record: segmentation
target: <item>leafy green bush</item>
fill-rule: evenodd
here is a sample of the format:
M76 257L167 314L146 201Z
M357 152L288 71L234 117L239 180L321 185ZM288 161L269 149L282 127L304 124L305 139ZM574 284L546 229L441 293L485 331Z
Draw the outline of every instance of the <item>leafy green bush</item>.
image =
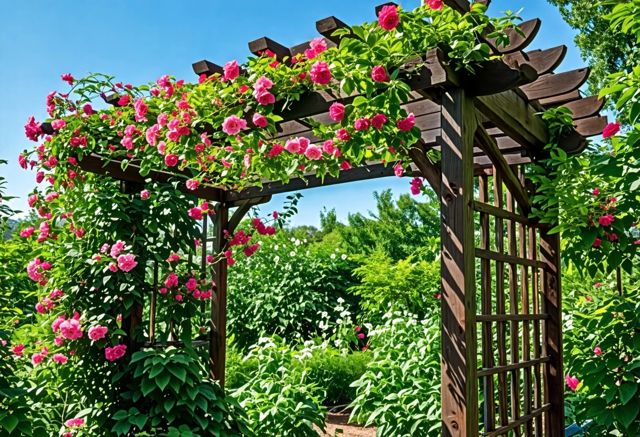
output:
M350 385L365 373L367 365L371 360L371 354L367 352L344 352L331 347L317 348L301 364L308 373L309 380L314 382L325 391L325 405L336 405L347 404L355 399L356 389Z
M440 326L436 318L421 321L414 316L389 313L384 318L384 324L377 329L369 332L373 356L364 375L352 385L356 388L356 398L351 404L353 408L351 420L361 424L377 426L378 435L388 437L433 435L439 432L441 422L440 413Z
M330 254L322 254L313 252L305 241L288 237L284 231L281 235L262 240L262 248L251 257L240 261L229 270L229 330L234 334L238 347L245 349L256 343L261 336L278 335L291 342L300 339L307 339L318 333L318 315L324 312L332 314L338 298L343 297L351 283L351 263L345 254L335 251Z
M315 383L311 382L308 374L303 367L296 363L296 353L277 336L270 339L261 339L260 344L253 348L246 359L254 359L258 364L258 368L247 383L235 390L231 390L230 394L237 399L247 415L250 435L267 436L318 437L314 425L324 430L325 412L321 404L322 391Z
M117 411L112 417L116 422L111 431L117 435L126 435L131 432L138 433L142 431L151 433L168 432L172 428L181 435L217 435L222 436L243 435L244 430L243 419L238 408L233 399L225 397L219 385L208 378L206 370L202 365L202 361L193 351L171 348L164 350L148 350L137 352L133 355L130 363L133 367L131 390L122 394L123 398L132 403L130 408ZM127 370L118 375L125 378L130 374Z
M381 320L383 315L390 311L407 311L424 318L436 300L435 296L440 290L440 265L438 261L417 261L411 257L395 262L387 255L380 250L375 250L363 260L363 264L354 271L362 282L350 289L361 298L360 305L364 312L363 319L372 322L377 322Z

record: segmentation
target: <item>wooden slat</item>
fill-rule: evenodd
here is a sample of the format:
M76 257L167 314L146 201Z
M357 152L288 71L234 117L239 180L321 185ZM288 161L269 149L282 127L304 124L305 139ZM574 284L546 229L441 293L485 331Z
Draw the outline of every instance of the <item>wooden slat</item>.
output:
M535 69L538 75L542 75L553 72L562 62L566 55L568 46L564 45L559 46L544 50L535 50L524 53L519 51L511 54L505 55L504 59L507 64L514 65L519 65L526 63Z
M550 234L545 230L541 230L541 260L545 265L543 272L543 291L544 307L550 318L545 322L544 339L546 352L550 358L550 362L545 367L544 401L552 406L545 424L546 428L544 435L551 437L559 437L563 436L564 416L564 382L562 346L562 306L560 268L560 243L558 234Z
M534 83L522 86L521 89L525 94L529 100L537 100L565 94L578 89L585 83L589 76L590 68L582 68L562 73L554 74L547 74L542 76Z
M481 271L481 307L482 315L476 317L476 320L480 321L482 317L490 315L492 311L491 265L489 260L483 258L480 265ZM485 430L491 430L495 429L495 415L494 384L493 377L485 377L483 383L484 405L484 424ZM484 368L490 368L494 367L493 329L489 323L482 326L482 358ZM480 212L480 247L486 250L490 250L490 226L489 215L485 212ZM488 200L488 176L481 176L479 179L479 199L482 204L486 204Z
M527 266L520 266L520 276L521 294L520 299L521 303L520 314L526 316L530 316L529 297L529 279ZM532 412L532 401L531 397L532 389L532 368L527 368L523 370L523 411L526 416ZM527 361L531 360L530 339L530 320L524 318L522 326L522 360ZM518 227L519 251L519 256L523 258L529 258L526 249L527 239L528 241L527 229L524 224L519 223ZM533 423L528 421L525 427L525 436L532 437L533 433ZM521 172L520 176L521 182L523 177Z
M202 60L192 64L192 67L195 74L199 76L200 75L205 74L206 76L210 76L217 73L223 75L224 71L223 67L220 66L207 60Z
M209 364L210 374L212 378L218 380L221 386L224 387L225 377L226 345L227 296L227 266L226 257L222 259L213 266L215 285L215 298L212 303L211 308L211 321L209 345ZM227 228L228 224L228 206L222 202L216 205L214 232L216 239L213 244L213 253L220 253L225 243L224 232Z
M532 297L533 313L548 318L548 314L541 312L539 301L539 269L533 269L531 278L532 286ZM540 408L542 404L542 379L541 366L534 366L534 408ZM533 352L533 358L538 359L542 355L540 329L540 322L534 319L533 324L534 331ZM529 254L528 259L537 260L537 231L534 227L529 227ZM538 416L535 420L535 433L536 437L541 437L543 432L542 423L542 416Z
M350 28L349 26L334 16L330 16L316 22L316 28L318 32L326 38L332 41L336 44L339 44L342 37L332 35L336 30ZM353 34L350 34L350 37L353 37Z
M490 433L483 434L483 436L488 437L494 437L508 435L509 431L520 426L525 423L535 419L540 418L546 413L550 411L552 407L550 404L546 404L543 406L535 410L530 414L519 418L508 425L500 428Z
M482 126L479 126L476 132L476 138L477 144L487 155L496 169L502 173L503 180L517 201L524 214L528 215L531 210L531 203L527 191L509 165L506 158L502 153L493 139Z
M530 368L536 365L546 363L551 361L551 357L541 357L541 358L533 360L516 362L511 364L506 365L492 368L482 369L478 370L477 375L478 377L482 377L504 373L512 372L522 370L520 369ZM514 416L519 418L519 415Z
M509 220L513 220L530 226L533 222L528 218L515 213L510 212L506 210L498 208L492 205L478 201L474 201L473 206L475 211L489 214L495 217L498 217Z
M597 96L591 96L568 102L563 105L564 106L572 111L574 120L576 120L596 116L604 106L606 100L601 99Z
M442 128L442 161L441 221L442 269L442 367L441 374L443 437L478 435L478 381L475 373L477 368L477 340L475 283L474 236L473 211L471 205L473 198L473 169L470 159L473 153L473 136L476 126L476 118L472 100L460 88L443 95Z
M589 137L598 135L602 134L603 130L607 126L608 121L606 116L597 116L574 121L575 127L577 132L581 135L585 137Z
M268 50L275 54L276 59L280 61L290 57L291 53L289 49L281 44L267 37L262 37L248 43L249 50L256 56L260 56Z
M504 262L496 259L496 315L500 316L505 314L504 275ZM500 422L502 426L506 426L509 420L507 409L507 382L505 373L498 374L498 403L500 415ZM506 324L503 322L497 322L497 342L498 366L504 366L507 364L506 351ZM503 208L503 186L500 173L494 167L493 171L494 195L494 203L496 208L502 210ZM497 253L503 254L504 249L504 220L500 217L496 215L495 224L495 241Z
M538 103L546 108L550 107L559 106L567 103L581 98L580 90L575 90L568 93L555 96L538 100Z
M510 323L510 353L511 369L510 373L511 385L511 415L512 419L520 416L520 401L521 397L520 382L520 374L519 370L523 367L517 367L521 364L520 349L519 324L513 320ZM511 260L508 265L509 310L511 316L519 314L519 309L517 289L518 283L516 266L524 263L514 263L516 258L526 260L517 256L516 225L515 221L507 221L508 256ZM515 212L515 202L513 194L508 190L507 192L506 207L508 211ZM515 428L515 435L520 436L520 428Z
M480 315L477 315L477 322L490 323L496 322L515 321L519 322L530 321L536 321L545 320L550 317L546 314L495 314L489 315L484 314Z
M506 32L509 37L510 44L505 47L497 46L494 40L487 40L496 50L499 53L505 54L520 51L530 45L536 37L541 26L541 20L537 18L531 20L525 21L518 25L518 30L512 29L508 29Z
M476 68L473 75L466 78L463 83L469 93L475 96L490 95L513 89L519 86L532 83L538 78L538 73L533 67L526 63L518 66L511 66L505 63L503 58L483 63Z

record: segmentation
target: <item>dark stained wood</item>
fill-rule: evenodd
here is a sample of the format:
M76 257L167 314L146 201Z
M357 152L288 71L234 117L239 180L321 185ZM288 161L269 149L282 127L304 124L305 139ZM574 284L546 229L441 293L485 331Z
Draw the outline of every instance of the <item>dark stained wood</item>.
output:
M210 76L214 74L224 74L224 69L220 66L207 60L202 60L192 64L192 67L195 74L199 76L203 74L207 76Z
M490 260L486 259L481 259L480 265L481 273L481 308L482 314L476 317L477 322L484 322L482 316L489 316L492 311L491 265ZM492 376L488 376L483 379L484 409L483 415L485 432L495 429L495 419L494 380ZM484 368L494 368L494 358L493 330L491 323L482 323L482 364ZM491 238L489 215L488 213L480 211L480 248L484 250L490 250ZM489 198L488 179L487 175L479 177L479 203L485 205ZM475 205L474 201L474 210L476 210Z
M514 91L506 91L495 95L476 97L475 102L477 109L503 132L535 154L540 152L548 142L548 132L546 126L534 108L529 105L524 98Z
M519 30L509 29L506 32L509 37L510 42L508 46L503 47L496 44L495 40L489 39L488 42L495 47L496 51L503 54L511 53L521 51L533 42L541 26L541 20L537 18L523 22L517 26Z
M292 57L296 57L297 55L304 54L305 51L311 47L310 45L310 41L309 41L294 46L290 48L290 52ZM327 47L335 47L335 45L331 40L327 39L325 39L325 44L326 42Z
M487 259L511 264L515 266L527 266L537 268L542 268L544 264L540 261L531 260L527 258L520 257L514 254L507 254L494 251L481 249L477 248L475 251L475 256L482 259ZM515 275L514 273L514 284L515 282ZM513 315L517 313L512 313Z
M605 104L605 100L601 99L597 96L590 96L565 103L564 106L572 111L574 120L576 120L596 116L601 111Z
M544 402L552 405L545 424L546 428L544 435L551 437L559 437L563 436L564 416L564 385L562 345L562 304L560 266L560 242L558 234L550 234L545 230L541 230L540 252L541 260L545 265L543 272L543 295L544 307L550 318L545 322L544 339L546 353L550 357L550 361L545 367Z
M577 132L584 137L589 137L593 136L600 135L607 124L608 120L606 116L596 116L578 120L575 121L575 127Z
M529 297L529 276L528 278L529 267L520 265L520 277L521 293L520 297L521 307L519 313L524 316L528 316L530 312ZM532 400L531 396L532 390L532 368L528 367L523 370L523 411L524 415L530 414L532 410ZM527 362L531 359L530 340L530 320L524 319L522 323L522 360ZM527 232L527 228L521 223L517 226L518 232L519 255L522 259L526 257L530 260L526 251L526 246L528 237ZM530 421L525 424L525 433L527 437L531 437L533 433L533 423Z
M509 299L509 311L512 316L518 314L519 310L517 287L518 287L517 270L517 265L526 265L527 259L523 259L517 256L516 225L515 221L508 221L507 226L508 248L508 277ZM520 416L520 401L521 397L520 382L520 368L518 365L521 360L520 353L519 323L513 320L510 323L510 329L511 395L511 417L513 421ZM508 190L507 195L506 206L508 211L514 212L515 208L515 204L513 193ZM520 435L519 427L514 429L516 437Z
M226 257L222 259L213 266L214 279L216 284L215 291L215 296L211 306L211 320L209 350L209 366L211 377L219 381L220 385L224 388L225 376L226 346L227 295L227 266ZM228 222L228 207L223 203L219 203L216 207L216 213L214 217L214 227L215 239L213 243L213 253L220 253L225 245L224 232L227 228Z
M316 21L316 28L319 33L336 44L340 44L340 41L343 37L333 35L334 32L339 29L345 29L350 28L349 26L337 18L333 16ZM353 37L353 34L350 34L350 37Z
M550 107L559 106L567 103L581 98L580 91L576 89L568 93L563 94L547 98L538 99L538 103L546 108Z
M539 301L539 275L540 269L532 269L531 280L531 284L533 315L539 315L549 317L548 313L542 313ZM542 366L538 365L534 367L534 408L540 408L542 404ZM540 322L534 319L533 324L533 335L534 339L533 344L533 358L538 359L542 355L540 331ZM537 237L537 231L534 227L529 227L529 243L528 248L529 252L528 259L537 260L537 248L538 244ZM535 420L535 433L536 437L541 437L543 432L542 423L542 417L538 416Z
M486 315L482 314L477 316L477 322L489 322L522 321L536 321L545 320L550 317L546 314L526 314L528 315L520 314L513 315L511 314L494 314Z
M280 61L290 57L291 55L290 49L273 40L267 37L262 37L248 43L250 52L257 56L261 56L268 50L275 54L276 59Z
M427 149L423 143L419 142L411 147L409 151L409 156L413 162L417 167L422 175L439 196L440 192L442 181L442 175L440 167L430 159L427 153Z
M486 213L490 215L495 217L499 217L503 219L512 220L528 225L532 225L532 220L526 217L496 207L487 203L482 202L474 201L473 206L474 210L479 212Z
M504 61L509 65L518 66L526 63L535 69L539 76L552 72L561 64L565 57L567 52L567 45L562 45L556 47L544 50L535 50L524 53L520 51L503 56Z
M542 76L536 81L530 84L522 86L521 89L525 94L529 100L537 100L562 95L578 89L585 83L589 76L590 68L582 68L562 73L554 74L547 74Z
M484 434L484 437L495 437L507 435L512 430L533 419L537 420L543 415L551 410L552 408L551 404L546 404L539 408L531 412L531 414L523 416L506 426L504 426L490 433Z
M266 196L264 197L260 197L248 199L241 202L237 205L237 208L229 220L227 227L227 230L232 234L234 233L237 227L252 207L269 202L271 200L271 196Z
M548 362L550 361L550 357L542 357L535 360L524 361L516 362L503 366L495 367L488 369L482 369L478 371L478 376L480 377L499 374L499 373L503 373L512 372L527 368L530 368L536 365ZM519 415L514 417L520 417Z
M475 284L474 231L472 203L473 199L473 169L470 159L473 153L473 140L476 127L476 118L472 99L462 90L456 89L443 96L442 124L442 137L439 142L442 146L441 234L442 254L442 367L441 376L443 437L478 436L478 421L477 340Z
M479 96L493 94L513 89L519 86L531 83L538 79L538 73L533 67L525 63L518 66L509 66L501 59L486 62L478 66L473 73L464 82L465 87L470 95Z
M531 203L525 187L521 184L519 179L512 169L509 165L505 157L501 152L493 138L489 135L483 127L479 126L476 132L476 143L487 155L497 170L501 172L504 182L517 201L524 214L528 215L531 210Z

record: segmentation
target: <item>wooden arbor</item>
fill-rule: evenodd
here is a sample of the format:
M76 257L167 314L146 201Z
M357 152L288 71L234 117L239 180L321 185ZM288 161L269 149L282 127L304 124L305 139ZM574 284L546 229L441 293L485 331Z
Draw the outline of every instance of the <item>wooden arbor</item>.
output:
M444 436L511 435L561 436L564 423L559 237L547 233L548 228L529 218L532 192L527 180L527 164L545 157L544 146L549 142L547 128L537 114L544 109L564 104L573 111L575 128L559 145L569 152L578 154L585 146L587 137L600 134L607 120L599 115L603 102L594 97L583 98L578 89L588 79L588 68L555 74L566 53L566 46L524 52L541 26L540 19L521 23L519 32L512 32L510 46L493 49L505 57L479 67L473 75L452 71L440 50L427 52L419 64L404 66L403 76L414 92L406 110L415 113L423 139L409 150L415 175L423 176L441 197L442 283L442 430ZM275 181L236 193L215 187L201 187L194 194L217 204L213 239L207 239L207 221L203 226L202 267L207 253L224 248L223 230L233 230L251 206L265 202L274 194L318 186L391 176L394 170L380 163L372 162L323 181L313 175L285 183ZM328 108L334 101L351 102L355 96L311 92L290 108L278 110L283 119L277 137L304 136L316 141L306 119L329 123ZM227 267L223 261L213 269L218 289L211 309L211 327L207 341L212 375L224 383ZM134 163L123 170L118 161L104 161L94 154L80 161L83 169L133 183L145 183ZM308 42L289 48L265 37L248 44L254 55L269 50L282 60L308 48ZM317 22L317 28L330 44L340 43L333 31L349 27L333 16ZM194 63L194 72L209 75L221 72L221 67L208 61ZM153 346L153 317L157 303L155 288L150 298L150 341ZM146 177L165 182L173 175L157 170ZM430 149L441 150L441 163L432 162L425 153ZM463 11L469 8L467 0L448 0L449 5ZM134 311L130 326L140 325L142 311ZM230 219L229 208L237 208Z

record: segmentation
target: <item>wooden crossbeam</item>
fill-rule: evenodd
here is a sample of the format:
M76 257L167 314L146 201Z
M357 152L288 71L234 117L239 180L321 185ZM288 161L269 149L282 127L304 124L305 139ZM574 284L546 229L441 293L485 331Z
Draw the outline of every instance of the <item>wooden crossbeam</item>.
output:
M542 76L536 81L530 84L522 86L521 89L525 94L529 100L537 100L565 94L578 89L585 83L589 76L590 68L582 68L562 73L554 74L547 74Z
M517 29L511 28L506 30L506 33L509 38L510 43L504 47L497 45L495 40L491 39L487 40L495 49L498 53L505 54L521 51L522 50L531 44L537 35L541 25L541 19L534 19L523 22L517 26Z
M576 120L592 117L598 114L604 106L606 100L601 99L597 96L589 96L591 97L582 98L566 103L562 106L564 106L572 111L573 119Z
M440 167L430 159L427 153L427 148L423 142L419 142L411 147L409 151L409 156L413 162L417 167L422 175L427 181L435 192L440 196L442 181L442 173Z
M350 28L349 26L334 16L331 16L321 20L316 21L316 28L318 32L326 38L332 41L336 44L339 44L342 37L333 35L334 32L339 29ZM355 35L351 34L349 37L353 37Z
M559 46L544 50L535 50L524 53L520 51L513 53L504 56L504 60L507 64L516 66L526 63L535 69L539 75L543 75L552 72L561 64L565 57L567 52L567 46L564 45Z
M207 60L202 60L192 64L192 67L195 74L199 76L203 74L210 76L217 73L222 75L224 72L223 67L220 66Z
M603 132L603 130L606 126L608 121L606 116L595 116L592 117L576 120L574 124L577 132L581 135L585 137L589 137L599 135Z
M281 61L287 58L291 57L291 53L289 49L283 45L267 37L262 37L252 41L248 44L250 52L259 57L268 51L274 53L277 60Z
M514 197L525 214L528 215L531 210L531 203L525 187L521 184L519 179L510 166L494 140L480 124L476 132L476 143L487 155L495 167L502 175L504 182Z
M255 206L269 202L271 200L271 196L269 194L268 196L258 197L248 199L237 203L237 208L234 212L229 220L227 225L227 229L229 233L233 234L242 220L251 209Z
M477 67L473 75L465 78L464 83L468 93L475 96L479 96L493 94L512 89L519 86L532 83L538 79L538 74L535 68L526 63L515 66L509 66L501 59L487 62Z
M539 99L538 102L541 105L546 108L551 107L560 106L564 104L568 103L581 98L580 91L576 89L570 92L552 97Z

